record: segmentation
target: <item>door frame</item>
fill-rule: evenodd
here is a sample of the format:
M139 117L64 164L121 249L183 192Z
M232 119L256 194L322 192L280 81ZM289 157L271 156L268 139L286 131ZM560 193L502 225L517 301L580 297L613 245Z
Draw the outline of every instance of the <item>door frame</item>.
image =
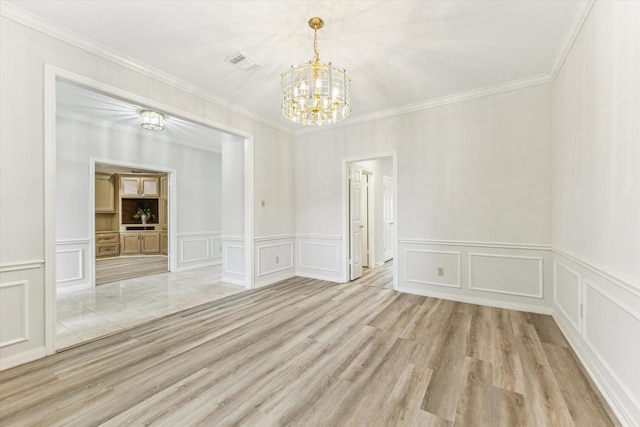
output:
M95 287L95 267L96 263L95 244L95 171L96 163L105 165L126 167L134 169L140 169L163 173L167 174L169 183L168 202L168 214L169 218L168 227L168 271L173 273L177 268L176 252L177 232L177 206L175 202L177 195L177 187L176 183L177 177L177 171L174 169L147 164L143 164L102 158L98 158L91 156L89 159L89 194L90 242L90 268L89 277L92 287Z
M97 80L45 63L44 68L44 103L43 119L44 135L44 232L44 292L45 352L47 356L57 352L56 337L57 309L56 256L56 119L56 94L57 80L65 80L105 94L126 100L133 103L162 111L173 116L243 138L244 142L244 211L245 287L249 289L254 287L254 159L254 138L253 134L209 119L203 116L186 111L174 106L127 91ZM176 215L172 216L177 221Z
M393 191L394 201L396 208L398 205L398 192L397 151L391 151L343 158L341 163L342 177L341 181L342 193L342 283L349 283L349 265L350 251L349 242L350 238L349 233L350 227L349 220L349 164L351 163L388 157L392 157L393 176L394 180ZM398 291L398 242L397 238L398 222L398 209L394 209L393 215L394 221L392 232L392 239L393 257L396 261L393 265L393 289Z

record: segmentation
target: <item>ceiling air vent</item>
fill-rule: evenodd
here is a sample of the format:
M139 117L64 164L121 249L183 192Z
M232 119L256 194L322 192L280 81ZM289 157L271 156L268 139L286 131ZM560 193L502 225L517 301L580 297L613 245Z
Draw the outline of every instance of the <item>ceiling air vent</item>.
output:
M249 58L244 54L239 52L237 54L227 57L225 61L234 65L238 68L244 71L258 66L256 62Z

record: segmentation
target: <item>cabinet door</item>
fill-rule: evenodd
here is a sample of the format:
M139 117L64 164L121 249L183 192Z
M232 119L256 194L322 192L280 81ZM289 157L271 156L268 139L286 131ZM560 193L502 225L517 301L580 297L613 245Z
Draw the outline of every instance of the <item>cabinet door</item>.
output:
M156 254L160 253L160 232L142 232L141 235L142 243L141 248L141 252L147 254Z
M102 174L95 174L95 211L99 213L110 213L115 212L115 188L113 176Z
M121 197L139 197L139 177L120 177L121 187Z
M120 240L120 254L139 254L141 251L141 244L140 233L121 233Z
M161 232L160 235L160 250L161 254L166 255L168 254L168 234L165 232Z
M146 197L159 197L160 193L159 182L158 178L152 177L140 177L140 188L141 192L140 195Z

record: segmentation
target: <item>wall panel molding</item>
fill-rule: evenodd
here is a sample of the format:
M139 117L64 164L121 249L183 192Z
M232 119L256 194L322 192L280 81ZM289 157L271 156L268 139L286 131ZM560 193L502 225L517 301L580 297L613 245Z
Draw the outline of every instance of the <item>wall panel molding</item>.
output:
M447 246L456 246L479 247L493 248L512 249L533 250L550 251L553 249L550 245L515 243L486 242L474 241L460 241L454 240L450 241L444 240L416 239L399 239L398 243L407 244L436 245Z
M221 250L217 250L221 245L221 234L218 232L188 232L186 233L177 233L177 261L178 259L177 271L183 271L206 266L216 265L221 263L222 255Z
M5 273L9 272L26 270L42 268L45 262L44 260L30 260L32 261L27 261L11 263L8 263L0 265L0 273Z
M580 312L582 303L582 287L580 274L563 264L557 261L554 261L553 280L553 300L556 306L560 311L562 315L564 315L574 328L579 332L581 331L581 316ZM578 307L576 315L572 316L569 312L569 308L564 306L562 301L559 298L558 292L559 282L558 278L559 270L563 270L569 275L575 277L576 297L575 301Z
M343 259L342 248L343 244L341 236L327 235L296 235L295 243L296 247L295 256L295 275L302 277L313 278L320 280L325 280L339 283L343 282Z
M410 249L404 248L404 279L406 282L454 288L461 288L461 260L460 262L461 253L459 252L433 250L421 249ZM410 263L409 258L409 253L421 254L434 254L431 258L435 258L437 254L448 256L455 256L456 261L455 276L453 283L448 283L443 281L431 280L427 280L409 277L413 267ZM429 255L426 255L427 259L423 258L416 268L429 264ZM440 262L432 262L430 266L432 270L437 271L436 265L445 264L441 259ZM425 271L420 272L414 272L414 274L422 274L424 277ZM431 277L438 277L432 273ZM445 267L444 272L448 271ZM433 261L438 261L434 259Z
M263 276L281 271L290 269L294 268L294 246L293 242L286 242L284 243L259 246L256 247L257 251L256 261L257 267L257 277ZM290 254L288 263L279 267L275 267L268 270L262 270L262 265L261 261L266 255L267 250L274 248L286 248L288 253Z
M469 253L469 289L487 292L498 293L523 297L544 299L543 280L543 257L523 256L483 253ZM493 258L509 260L514 260L514 264L519 260L536 261L537 265L537 293L527 292L510 291L505 289L486 287L474 285L474 258ZM505 269L502 269L503 274L514 275L513 271L510 272ZM507 280L513 283L518 280L514 277L511 277ZM519 273L524 268L522 264L518 269Z
M0 283L0 324L2 328L1 335L0 348L5 347L23 342L29 341L30 332L29 323L29 308L30 304L29 295L29 280L19 280L4 283ZM17 330L9 332L9 336L1 336L7 333L6 325L15 325L15 318L21 318L21 323ZM15 314L16 310L19 310L20 315Z

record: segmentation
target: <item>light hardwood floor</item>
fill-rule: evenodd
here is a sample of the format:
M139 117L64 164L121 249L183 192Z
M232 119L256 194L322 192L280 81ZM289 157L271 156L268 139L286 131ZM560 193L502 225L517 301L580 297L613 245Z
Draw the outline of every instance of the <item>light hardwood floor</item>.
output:
M111 426L148 425L183 426L199 425L300 426L618 426L585 374L551 317L404 294L367 282L367 277L345 285L295 277L268 287L236 294L82 346L0 373L0 426L106 425Z
M167 272L168 270L168 260L167 256L159 255L147 255L145 256L129 256L100 258L96 259L96 285L106 284L128 279L147 276Z

